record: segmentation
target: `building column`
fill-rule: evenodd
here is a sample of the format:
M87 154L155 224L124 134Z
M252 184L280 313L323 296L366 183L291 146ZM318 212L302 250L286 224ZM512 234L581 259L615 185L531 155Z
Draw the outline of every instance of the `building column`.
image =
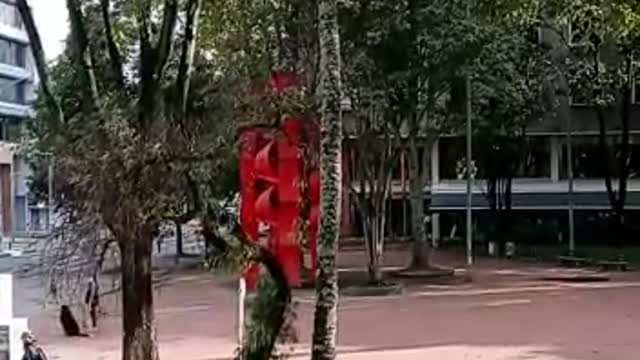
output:
M2 238L11 240L10 239L13 235L13 219L14 209L13 202L14 198L12 190L13 190L12 177L12 168L11 164L0 164L0 201L1 207L2 229Z
M432 247L434 248L438 248L439 244L440 236L440 214L438 213L432 213L431 218Z
M560 162L561 146L558 136L551 136L550 143L550 177L553 182L558 182L560 177L559 174L560 166Z
M430 160L431 166L431 186L436 185L440 182L439 169L439 140L435 140L433 144L431 151L431 162Z

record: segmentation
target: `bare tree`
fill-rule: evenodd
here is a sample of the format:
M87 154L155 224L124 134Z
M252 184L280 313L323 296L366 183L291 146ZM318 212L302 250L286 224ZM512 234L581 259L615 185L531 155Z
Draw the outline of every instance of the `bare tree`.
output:
M378 102L372 99L365 101L361 98L356 98L354 102L355 125L356 131L352 134L349 143L351 148L349 161L351 172L350 178L354 181L349 186L360 215L368 260L369 281L373 284L380 284L382 280L381 266L387 227L387 213L392 187L392 178L394 170L400 158L402 147L398 124L401 123L393 115L376 106Z

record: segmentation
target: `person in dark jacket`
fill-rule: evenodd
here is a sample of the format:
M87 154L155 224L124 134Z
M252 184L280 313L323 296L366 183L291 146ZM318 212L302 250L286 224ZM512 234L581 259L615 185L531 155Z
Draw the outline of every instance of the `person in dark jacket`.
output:
M97 328L97 323L98 311L100 303L99 296L99 285L97 275L95 275L88 281L87 288L85 294L84 300L83 315L83 324L85 327L85 331ZM92 322L89 326L89 319Z
M32 333L28 332L23 332L21 336L21 340L23 344L24 354L21 360L47 360L47 357L45 353L42 348L37 345L37 341L35 337Z

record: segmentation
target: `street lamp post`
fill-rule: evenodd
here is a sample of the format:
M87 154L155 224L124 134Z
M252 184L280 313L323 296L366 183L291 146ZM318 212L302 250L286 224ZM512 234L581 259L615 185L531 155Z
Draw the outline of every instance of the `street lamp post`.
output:
M55 157L52 155L49 156L48 173L48 202L47 206L48 214L48 219L47 223L49 232L52 232L53 228L53 218L54 196L53 192L54 190L53 179L54 163Z
M574 211L574 185L573 162L572 125L571 114L567 114L567 131L566 135L567 145L567 165L568 187L568 217L569 227L568 231L569 239L569 253L572 257L575 252L575 234Z
M472 195L473 197L472 188L472 119L471 114L472 110L471 93L471 79L470 75L467 75L466 80L466 114L467 118L466 125L466 160L467 178L466 189L467 193L466 212L466 230L467 264L470 267L473 263L473 239L472 235L473 230L472 217Z

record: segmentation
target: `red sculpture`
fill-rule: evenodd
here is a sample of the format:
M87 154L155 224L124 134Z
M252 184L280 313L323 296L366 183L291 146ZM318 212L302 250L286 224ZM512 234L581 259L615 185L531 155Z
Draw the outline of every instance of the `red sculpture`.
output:
M243 129L240 135L240 184L241 188L240 221L244 232L253 242L261 241L259 231L260 225L269 229L265 245L278 258L284 270L290 286L297 287L301 285L301 269L304 265L305 245L300 243L298 234L302 207L301 183L305 180L308 185L309 208L307 234L311 274L315 274L317 257L316 252L316 243L319 215L318 207L320 194L319 170L304 162L301 150L305 143L320 141L316 131L305 131L318 125L309 120L297 118L292 115L284 118L276 129L259 127L251 127ZM291 74L279 72L273 74L267 85L267 91L285 91L295 85L295 78ZM244 274L248 288L253 288L257 282L259 274L258 265L250 265Z

